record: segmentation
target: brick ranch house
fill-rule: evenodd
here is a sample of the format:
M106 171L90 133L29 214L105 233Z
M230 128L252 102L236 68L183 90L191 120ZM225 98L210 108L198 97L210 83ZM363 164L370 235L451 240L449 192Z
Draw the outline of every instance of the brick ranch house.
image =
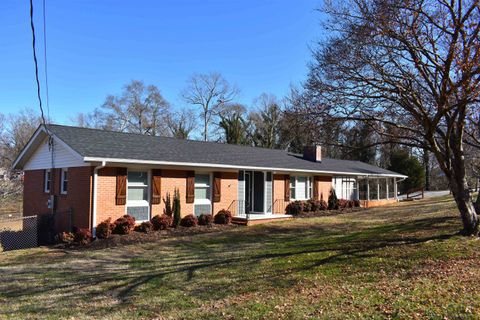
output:
M406 176L361 162L322 158L320 147L306 147L303 155L293 154L286 151L199 141L125 133L50 124L47 129L43 126L39 127L14 163L14 168L24 170L24 216L37 215L54 211L61 212L71 209L71 225L94 229L101 222L109 217L115 219L127 213L135 217L137 221L143 221L163 212L165 204L163 200L168 192L173 195L175 188L180 190L182 215L208 213L216 214L221 208L230 210L238 222L258 223L267 220L291 218L284 212L289 201L311 199L328 199L331 188L335 190L338 198L361 200L361 205L367 207L397 202L397 182Z

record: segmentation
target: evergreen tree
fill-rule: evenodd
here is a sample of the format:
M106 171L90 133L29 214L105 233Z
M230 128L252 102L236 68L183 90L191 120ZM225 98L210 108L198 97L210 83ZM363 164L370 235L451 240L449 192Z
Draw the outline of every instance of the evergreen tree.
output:
M178 189L175 189L174 194L173 206L174 214L174 227L178 227L180 223L181 217L180 197L180 193Z

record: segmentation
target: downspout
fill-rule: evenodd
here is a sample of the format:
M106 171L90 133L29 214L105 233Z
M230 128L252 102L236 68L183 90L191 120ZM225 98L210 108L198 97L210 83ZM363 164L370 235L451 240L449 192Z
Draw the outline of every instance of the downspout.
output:
M97 166L94 169L94 173L93 200L93 204L92 225L92 234L95 239L96 236L96 228L97 222L96 224L97 208L97 193L98 175L98 171L106 166L106 161L102 161L101 165Z

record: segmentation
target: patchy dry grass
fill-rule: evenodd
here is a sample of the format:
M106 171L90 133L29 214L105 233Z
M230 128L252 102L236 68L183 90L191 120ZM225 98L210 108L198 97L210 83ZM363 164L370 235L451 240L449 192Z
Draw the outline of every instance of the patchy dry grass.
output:
M445 318L478 319L480 312L480 241L455 235L461 224L452 201L445 197L333 216L294 220L207 234L167 238L148 243L96 250L65 250L43 248L3 253L0 257L0 318L38 318L47 319L70 318L97 319L149 318L166 319L294 319L317 318L334 319L363 318Z

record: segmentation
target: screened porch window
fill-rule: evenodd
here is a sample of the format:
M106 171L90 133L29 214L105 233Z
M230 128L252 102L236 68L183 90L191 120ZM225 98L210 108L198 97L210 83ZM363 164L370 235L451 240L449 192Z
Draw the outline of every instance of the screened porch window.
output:
M149 216L148 181L148 172L144 171L129 171L127 178L127 214L132 216L138 221L144 221L149 220Z
M194 209L194 213L198 216L202 214L211 214L211 191L210 174L195 174L195 192Z

